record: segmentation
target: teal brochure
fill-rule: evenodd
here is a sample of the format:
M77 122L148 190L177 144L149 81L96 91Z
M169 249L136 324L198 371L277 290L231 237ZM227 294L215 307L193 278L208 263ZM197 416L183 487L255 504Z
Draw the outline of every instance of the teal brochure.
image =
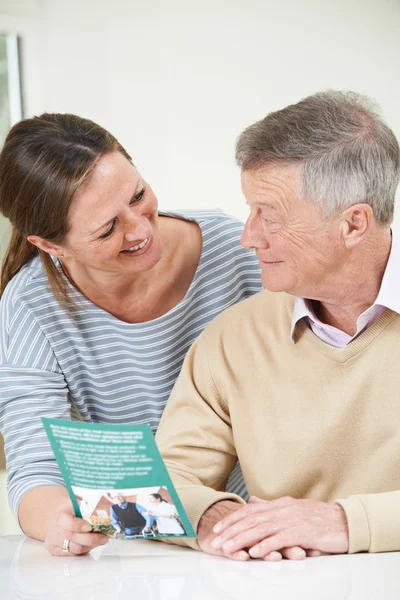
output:
M43 423L70 496L76 516L87 520L92 526L92 531L101 532L116 538L126 539L188 537L192 538L196 536L171 480L155 442L153 434L148 425L122 425L89 423L43 418Z

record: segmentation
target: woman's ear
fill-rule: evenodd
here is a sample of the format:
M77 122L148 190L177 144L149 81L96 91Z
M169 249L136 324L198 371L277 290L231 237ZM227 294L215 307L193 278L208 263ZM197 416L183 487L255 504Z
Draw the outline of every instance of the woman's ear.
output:
M346 246L350 248L357 246L364 238L368 231L373 219L373 212L371 207L366 204L356 204L343 211L340 217L340 225L342 238Z
M62 247L58 245L52 243L38 236L34 235L28 235L27 240L38 248L52 256L58 258L64 258L64 251Z

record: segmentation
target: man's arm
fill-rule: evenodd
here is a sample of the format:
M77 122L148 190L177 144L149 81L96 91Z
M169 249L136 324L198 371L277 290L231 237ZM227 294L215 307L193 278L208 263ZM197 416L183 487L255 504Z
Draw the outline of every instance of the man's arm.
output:
M336 502L342 506L346 514L349 532L349 552L354 553L363 551L374 552L400 551L400 489L383 493L353 495L345 499L340 499Z
M110 515L112 524L118 533L121 532L121 527L117 517L113 508L113 506L111 506L110 509Z
M212 545L216 535L213 528L221 519L237 511L246 503L238 496L224 492L227 480L237 460L228 406L217 389L208 361L208 351L205 338L210 337L208 341L213 349L219 343L209 326L191 348L184 362L182 370L165 410L156 436L156 440L166 463L169 472L198 537L198 541L181 538L167 542L190 546L215 555L223 555L232 559L241 561L250 559L248 552L242 549L232 552ZM266 557L266 561L284 557L294 559L304 558L306 553L302 548L290 547ZM311 556L317 554L312 550L307 554ZM220 353L222 357L225 349L221 348Z
M230 500L236 503L244 504L243 500L238 496L224 492L227 481L237 461L229 411L216 386L209 366L203 333L189 351L171 396L168 402L156 435L156 440L174 484L195 530L204 512L218 501ZM181 540L177 542L199 548L198 544L192 540Z

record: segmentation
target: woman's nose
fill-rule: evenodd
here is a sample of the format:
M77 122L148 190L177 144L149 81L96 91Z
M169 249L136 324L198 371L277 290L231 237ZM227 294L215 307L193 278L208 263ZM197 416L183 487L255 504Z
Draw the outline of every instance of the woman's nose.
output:
M148 222L144 219L140 217L131 217L125 222L125 229L124 238L129 242L143 239L143 240L149 237L150 231Z

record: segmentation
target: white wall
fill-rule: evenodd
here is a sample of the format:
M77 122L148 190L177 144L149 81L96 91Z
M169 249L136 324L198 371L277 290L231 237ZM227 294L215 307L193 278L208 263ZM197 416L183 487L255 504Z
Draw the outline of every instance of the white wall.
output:
M26 117L46 111L73 112L94 119L117 135L157 193L162 208L221 206L228 212L244 219L247 213L239 186L239 174L233 159L235 138L245 126L275 110L316 91L328 88L349 89L368 94L378 100L389 123L400 138L400 94L399 71L400 45L400 1L391 0L158 0L0 0L0 31L20 33L23 41L23 81ZM4 533L15 527L7 517L7 528L0 527ZM399 210L395 227L400 228ZM0 237L5 235L0 222Z
M111 130L133 155L135 162L157 192L161 207L223 207L227 212L245 218L247 212L238 184L239 176L233 157L235 137L245 126L266 114L315 91L328 88L351 89L370 95L379 101L388 122L400 138L400 85L398 75L400 51L400 4L398 0L265 0L113 0L0 0L0 28L17 29L25 37L24 52L25 102L27 116L46 110L74 112L92 118Z

